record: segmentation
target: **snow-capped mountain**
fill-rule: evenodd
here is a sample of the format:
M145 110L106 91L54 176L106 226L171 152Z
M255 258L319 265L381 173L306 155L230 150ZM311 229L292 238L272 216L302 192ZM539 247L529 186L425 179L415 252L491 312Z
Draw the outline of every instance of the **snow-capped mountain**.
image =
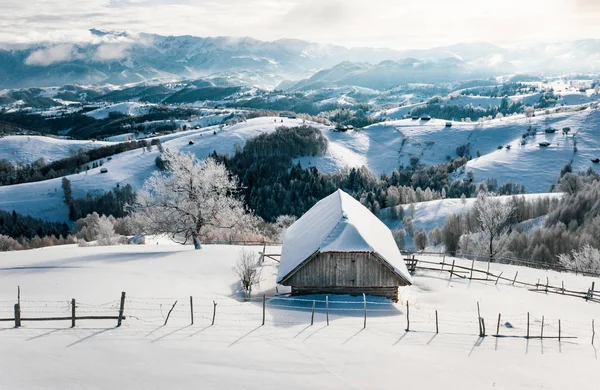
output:
M0 49L0 88L38 87L68 84L124 84L152 80L166 80L222 74L236 75L242 82L255 86L274 87L284 80L301 80L327 68L327 81L331 81L334 73L346 73L336 77L341 84L347 83L344 78L356 79L355 84L379 88L407 81L436 82L451 78L494 75L523 72L540 73L547 72L590 72L600 70L600 40L590 40L512 48L508 49L489 44L462 44L423 50L398 51L378 48L352 48L287 39L268 42L251 38L174 36L147 34L132 35L124 32L109 32L93 29L94 41L87 43L61 43L9 46ZM318 73L314 76L320 80L325 75Z

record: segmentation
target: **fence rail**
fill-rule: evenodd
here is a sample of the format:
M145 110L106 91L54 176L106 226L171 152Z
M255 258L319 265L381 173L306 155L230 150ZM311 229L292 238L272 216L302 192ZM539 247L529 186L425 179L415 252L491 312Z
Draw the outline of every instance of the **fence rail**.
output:
M60 301L53 302L45 301L24 301L26 305L35 304L43 305L23 310L20 295L20 287L18 287L17 301L14 305L14 316L9 318L0 318L0 322L13 322L16 328L20 327L22 322L71 321L71 326L75 327L77 321L82 320L117 320L117 327L121 326L121 322L126 319L124 312L126 293L122 292L119 306L118 313L114 315L90 315L89 312L110 311L114 302L110 302L106 304L97 305L81 304L79 306L74 298L68 304L68 310L70 310L70 316L62 316L58 315L33 317L22 317L23 313L37 313L48 314L48 308L52 313L56 313L61 308ZM77 308L83 308L84 315L77 315Z
M425 256L441 257L445 260L446 256L450 257L461 258L469 260L473 260L482 262L512 265L519 265L531 268L549 270L560 272L568 272L578 274L585 276L600 277L600 273L591 272L579 270L575 268L569 268L558 264L534 262L529 260L503 257L495 257L491 260L489 256L484 256L466 253L456 253L453 257L442 252L412 251L402 251L402 254L406 256L418 255Z

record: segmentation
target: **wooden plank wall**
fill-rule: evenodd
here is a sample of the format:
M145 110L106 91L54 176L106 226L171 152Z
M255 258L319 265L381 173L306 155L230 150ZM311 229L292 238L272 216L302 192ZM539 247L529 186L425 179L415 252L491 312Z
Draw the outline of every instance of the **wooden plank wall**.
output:
M331 287L370 287L374 286L381 287L395 287L406 284L401 278L372 254L363 252L336 252L332 253L319 253L287 280L284 284L289 286L302 287L326 286Z

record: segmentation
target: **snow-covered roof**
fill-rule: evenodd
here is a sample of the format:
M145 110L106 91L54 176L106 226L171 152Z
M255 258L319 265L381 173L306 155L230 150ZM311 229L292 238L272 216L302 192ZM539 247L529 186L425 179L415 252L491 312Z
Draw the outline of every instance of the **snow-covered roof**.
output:
M390 264L398 275L410 284L411 278L401 254L389 229L373 214L359 202L343 191L339 190L320 201L291 226L287 230L284 237L282 252L277 281L282 281L286 276L317 251L321 253L332 252L374 252L385 261Z

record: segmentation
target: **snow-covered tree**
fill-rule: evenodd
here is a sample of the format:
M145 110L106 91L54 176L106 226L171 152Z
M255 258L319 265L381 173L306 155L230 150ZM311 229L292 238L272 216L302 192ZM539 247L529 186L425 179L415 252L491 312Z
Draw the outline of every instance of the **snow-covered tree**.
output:
M477 239L475 246L482 253L486 253L491 260L502 251L508 240L510 227L510 220L515 210L514 205L510 202L504 202L497 198L493 198L486 191L480 191L477 200L474 205L474 207L480 227L480 233L476 235Z
M466 205L466 197L464 193L462 195L461 193L460 201L461 199L461 203L463 206Z
M235 195L238 188L236 179L230 176L225 166L212 159L200 161L193 155L166 150L164 156L167 168L166 172L155 172L146 181L143 188L138 193L133 207L136 217L148 234L166 234L176 242L186 243L191 239L197 249L201 249L200 234L203 228L231 228L244 221L245 211L243 204Z
M426 231L424 229L420 231L415 233L414 240L415 248L418 250L422 251L426 248L428 243L428 239Z

